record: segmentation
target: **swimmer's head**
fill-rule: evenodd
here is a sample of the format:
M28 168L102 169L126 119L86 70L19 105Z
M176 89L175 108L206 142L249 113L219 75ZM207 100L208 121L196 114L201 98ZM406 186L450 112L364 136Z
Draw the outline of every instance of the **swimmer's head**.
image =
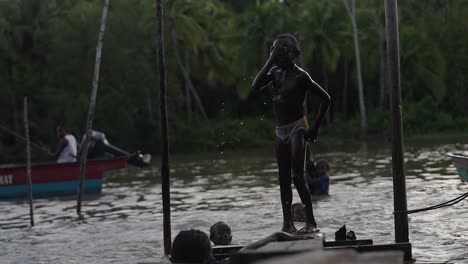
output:
M215 245L228 245L230 244L232 240L232 236L231 229L226 223L222 222L218 222L211 226L210 231L210 239L214 244Z
M301 203L294 203L292 206L292 213L293 221L298 222L304 222L306 221L305 210L304 205Z
M211 244L208 237L204 232L197 230L185 230L180 232L174 239L172 246L171 261L177 263L208 263L213 260Z
M320 176L327 175L328 171L330 170L330 166L328 161L323 159L321 159L316 162L316 166L317 174Z

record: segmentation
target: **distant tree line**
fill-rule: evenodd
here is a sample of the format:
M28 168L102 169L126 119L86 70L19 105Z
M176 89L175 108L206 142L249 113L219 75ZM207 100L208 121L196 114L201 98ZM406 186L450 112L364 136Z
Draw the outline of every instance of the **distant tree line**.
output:
M253 94L250 88L253 77L266 60L273 38L280 33L293 33L300 40L301 54L298 62L332 97L332 105L327 117L325 131L338 136L359 134L363 128L370 135L382 133L388 125L389 92L387 76L384 2L379 0L315 0L311 1L291 0L165 0L165 27L168 98L171 150L203 150L239 146L257 146L269 139L273 126L271 104L268 93ZM94 59L103 2L95 0L0 0L0 125L22 135L22 102L24 95L29 97L30 134L33 142L51 146L56 141L55 128L58 123L66 124L80 138L84 130L93 74ZM461 131L468 128L468 91L466 74L468 70L467 0L441 1L399 0L402 94L404 106L405 130L411 133L450 131ZM101 71L95 116L94 129L105 132L110 142L130 150L139 148L155 153L159 152L159 119L155 37L155 15L154 0L111 0L102 54ZM0 160L8 160L22 153L22 140L0 129ZM318 107L312 98L307 104L310 119L314 117Z

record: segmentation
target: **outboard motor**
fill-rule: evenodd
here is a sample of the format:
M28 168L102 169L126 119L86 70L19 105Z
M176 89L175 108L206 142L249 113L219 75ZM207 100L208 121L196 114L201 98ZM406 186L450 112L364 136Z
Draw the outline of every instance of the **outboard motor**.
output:
M104 133L92 130L90 134L90 143L88 149L87 155L88 159L102 159L118 157L126 157L129 164L140 167L149 166L151 159L151 154L143 154L139 151L132 154L124 150L110 144L107 140Z

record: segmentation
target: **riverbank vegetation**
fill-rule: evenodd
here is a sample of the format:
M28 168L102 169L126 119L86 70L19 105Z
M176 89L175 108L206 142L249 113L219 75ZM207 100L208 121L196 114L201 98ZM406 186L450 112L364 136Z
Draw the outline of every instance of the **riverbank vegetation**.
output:
M274 125L271 102L268 92L252 93L250 87L253 77L266 60L273 38L280 33L292 33L299 39L302 53L298 62L332 96L332 105L321 133L326 138L360 138L364 133L369 137L390 137L389 92L386 63L384 2L376 0L359 0L354 8L347 0L282 1L270 0L166 0L165 5L165 30L170 144L172 152L209 150L260 146L272 141ZM29 97L31 141L53 147L56 141L55 126L64 122L80 139L84 129L89 100L102 3L96 0L9 0L0 2L0 102L1 126L22 135L22 102L24 95ZM467 25L468 1L407 0L399 2L401 78L405 135L409 136L429 134L462 133L468 131L468 84ZM159 107L155 37L155 9L151 0L113 0L110 4L101 62L101 73L95 116L94 128L105 133L111 143L129 150L140 149L154 153L159 153ZM24 143L10 133L0 130L0 161L10 161L22 156ZM313 98L306 102L310 121L314 118L318 109L317 100ZM356 44L352 37L357 36L360 56L356 55ZM362 68L361 85L357 73L358 64ZM353 14L356 23L353 29ZM44 153L35 153L38 158ZM362 87L363 96L358 95Z

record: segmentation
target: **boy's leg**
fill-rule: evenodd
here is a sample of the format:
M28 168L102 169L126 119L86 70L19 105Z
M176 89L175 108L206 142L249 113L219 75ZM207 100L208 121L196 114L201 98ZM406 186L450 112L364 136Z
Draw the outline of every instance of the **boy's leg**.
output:
M312 232L317 225L314 217L313 212L311 197L309 190L305 182L304 174L305 154L305 145L304 130L298 130L293 134L291 139L292 149L292 166L293 178L294 184L297 190L302 202L305 206L306 216L306 225L303 231L306 232Z
M286 144L277 138L276 141L276 156L279 173L279 178L281 198L282 207L283 215L283 224L282 231L290 233L297 231L293 223L292 216L292 190L291 185L292 181L291 174L291 154L290 143Z

